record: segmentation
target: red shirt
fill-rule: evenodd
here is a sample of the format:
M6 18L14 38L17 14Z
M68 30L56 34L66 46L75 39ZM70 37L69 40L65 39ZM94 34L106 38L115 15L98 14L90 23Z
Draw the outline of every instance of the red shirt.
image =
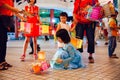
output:
M12 16L13 15L12 11L5 8L2 8L1 6L5 4L7 4L13 7L14 5L13 0L0 0L0 11L0 15Z
M99 1L97 0L76 0L74 3L74 8L73 13L78 13L76 12L80 9L78 8L83 8L87 6L88 5L92 5L96 3L97 2Z

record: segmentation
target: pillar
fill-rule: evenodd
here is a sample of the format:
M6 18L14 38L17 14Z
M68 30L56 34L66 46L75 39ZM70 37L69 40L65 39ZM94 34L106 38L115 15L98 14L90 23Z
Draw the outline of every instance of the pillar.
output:
M50 9L50 26L53 27L54 25L53 18L54 20L54 9Z
M15 37L17 40L18 36L18 19L19 18L15 17Z
M53 23L54 15L54 9L50 9L50 23L49 32L50 36L52 34L52 30L54 26L54 21Z

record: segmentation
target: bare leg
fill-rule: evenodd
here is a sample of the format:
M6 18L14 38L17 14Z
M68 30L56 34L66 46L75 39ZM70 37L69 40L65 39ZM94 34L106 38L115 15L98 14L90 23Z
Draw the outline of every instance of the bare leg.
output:
M33 37L33 46L34 50L33 54L35 59L37 59L37 37Z
M23 62L26 55L26 52L30 38L31 37L26 37L23 45L23 53L21 57L21 59Z

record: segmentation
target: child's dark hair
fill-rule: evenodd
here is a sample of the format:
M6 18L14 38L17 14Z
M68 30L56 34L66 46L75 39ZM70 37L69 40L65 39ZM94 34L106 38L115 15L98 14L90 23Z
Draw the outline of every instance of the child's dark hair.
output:
M27 0L28 3L30 3L30 0ZM34 5L36 2L36 0L34 0Z
M67 30L65 29L61 29L56 32L56 37L60 37L64 43L69 43L70 41L70 37Z
M68 14L66 12L62 12L61 11L60 16L64 16L68 18Z

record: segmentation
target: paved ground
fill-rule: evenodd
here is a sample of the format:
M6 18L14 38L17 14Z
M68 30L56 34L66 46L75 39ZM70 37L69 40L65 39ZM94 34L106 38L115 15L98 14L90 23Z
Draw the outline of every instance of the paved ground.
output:
M39 75L32 74L30 71L30 64L34 62L33 56L28 54L29 50L30 52L30 47L28 48L27 53L26 61L25 62L21 62L20 59L19 59L22 52L22 49L23 41L8 41L7 58L6 58L9 63L13 65L13 67L8 69L9 70L1 71L0 72L0 80L120 80L120 59L109 59L108 57L107 50L107 46L104 45L104 41L99 41L98 45L96 45L96 51L94 55L95 59L95 63L93 64L89 64L88 61L88 55L86 51L86 48L87 44L84 44L84 53L82 53L83 58L85 63L87 66L87 67L83 69L69 70L54 70L50 69L47 71ZM47 60L50 60L55 52L57 48L56 49L56 45L53 40L46 41L42 40L38 40L39 45L40 44L42 51L43 49L46 53ZM120 58L120 52L119 47L120 49L120 43L118 43L118 45L115 52Z

